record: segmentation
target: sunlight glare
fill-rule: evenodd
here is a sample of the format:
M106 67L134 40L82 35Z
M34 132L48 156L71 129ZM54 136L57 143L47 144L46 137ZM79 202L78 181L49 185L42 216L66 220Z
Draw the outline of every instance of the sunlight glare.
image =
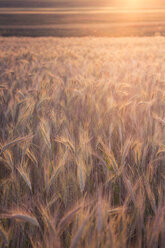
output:
M126 2L127 4L126 5L131 8L134 8L142 6L142 5L144 1L140 0L127 0Z

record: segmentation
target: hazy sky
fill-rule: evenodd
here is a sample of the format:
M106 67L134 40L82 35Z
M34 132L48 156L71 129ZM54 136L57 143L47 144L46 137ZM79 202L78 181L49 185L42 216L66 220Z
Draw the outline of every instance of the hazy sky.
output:
M64 7L65 6L74 6L78 5L87 6L96 6L107 5L116 6L114 5L125 7L129 6L134 7L132 6L139 7L147 7L160 6L165 5L165 0L0 0L0 7L31 7L39 6L43 7L52 6L56 7L60 6Z

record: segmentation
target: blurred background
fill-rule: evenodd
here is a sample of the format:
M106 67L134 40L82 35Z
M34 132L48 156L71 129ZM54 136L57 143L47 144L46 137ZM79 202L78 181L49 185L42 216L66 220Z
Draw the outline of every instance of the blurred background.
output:
M73 36L104 36L108 37L125 36L150 36L157 35L165 36L165 5L163 0L102 0L93 0L89 1L85 0L64 0L60 1L54 0L33 0L35 1L27 0L22 1L20 0L15 1L13 0L8 1L0 0L0 36L30 36L34 37L47 36L68 37Z

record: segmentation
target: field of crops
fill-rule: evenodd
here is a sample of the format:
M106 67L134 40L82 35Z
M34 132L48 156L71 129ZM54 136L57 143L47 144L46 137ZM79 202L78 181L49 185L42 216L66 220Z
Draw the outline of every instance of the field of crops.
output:
M150 38L89 38L84 38L0 38L0 247L21 248L77 248L138 248L143 247L150 248L165 247L165 39L160 37Z

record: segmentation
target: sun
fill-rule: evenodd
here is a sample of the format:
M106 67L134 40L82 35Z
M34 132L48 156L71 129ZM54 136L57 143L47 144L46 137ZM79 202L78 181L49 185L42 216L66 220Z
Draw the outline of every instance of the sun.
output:
M142 3L145 1L139 0L127 0L125 1L127 6L131 8L134 8L142 6Z

